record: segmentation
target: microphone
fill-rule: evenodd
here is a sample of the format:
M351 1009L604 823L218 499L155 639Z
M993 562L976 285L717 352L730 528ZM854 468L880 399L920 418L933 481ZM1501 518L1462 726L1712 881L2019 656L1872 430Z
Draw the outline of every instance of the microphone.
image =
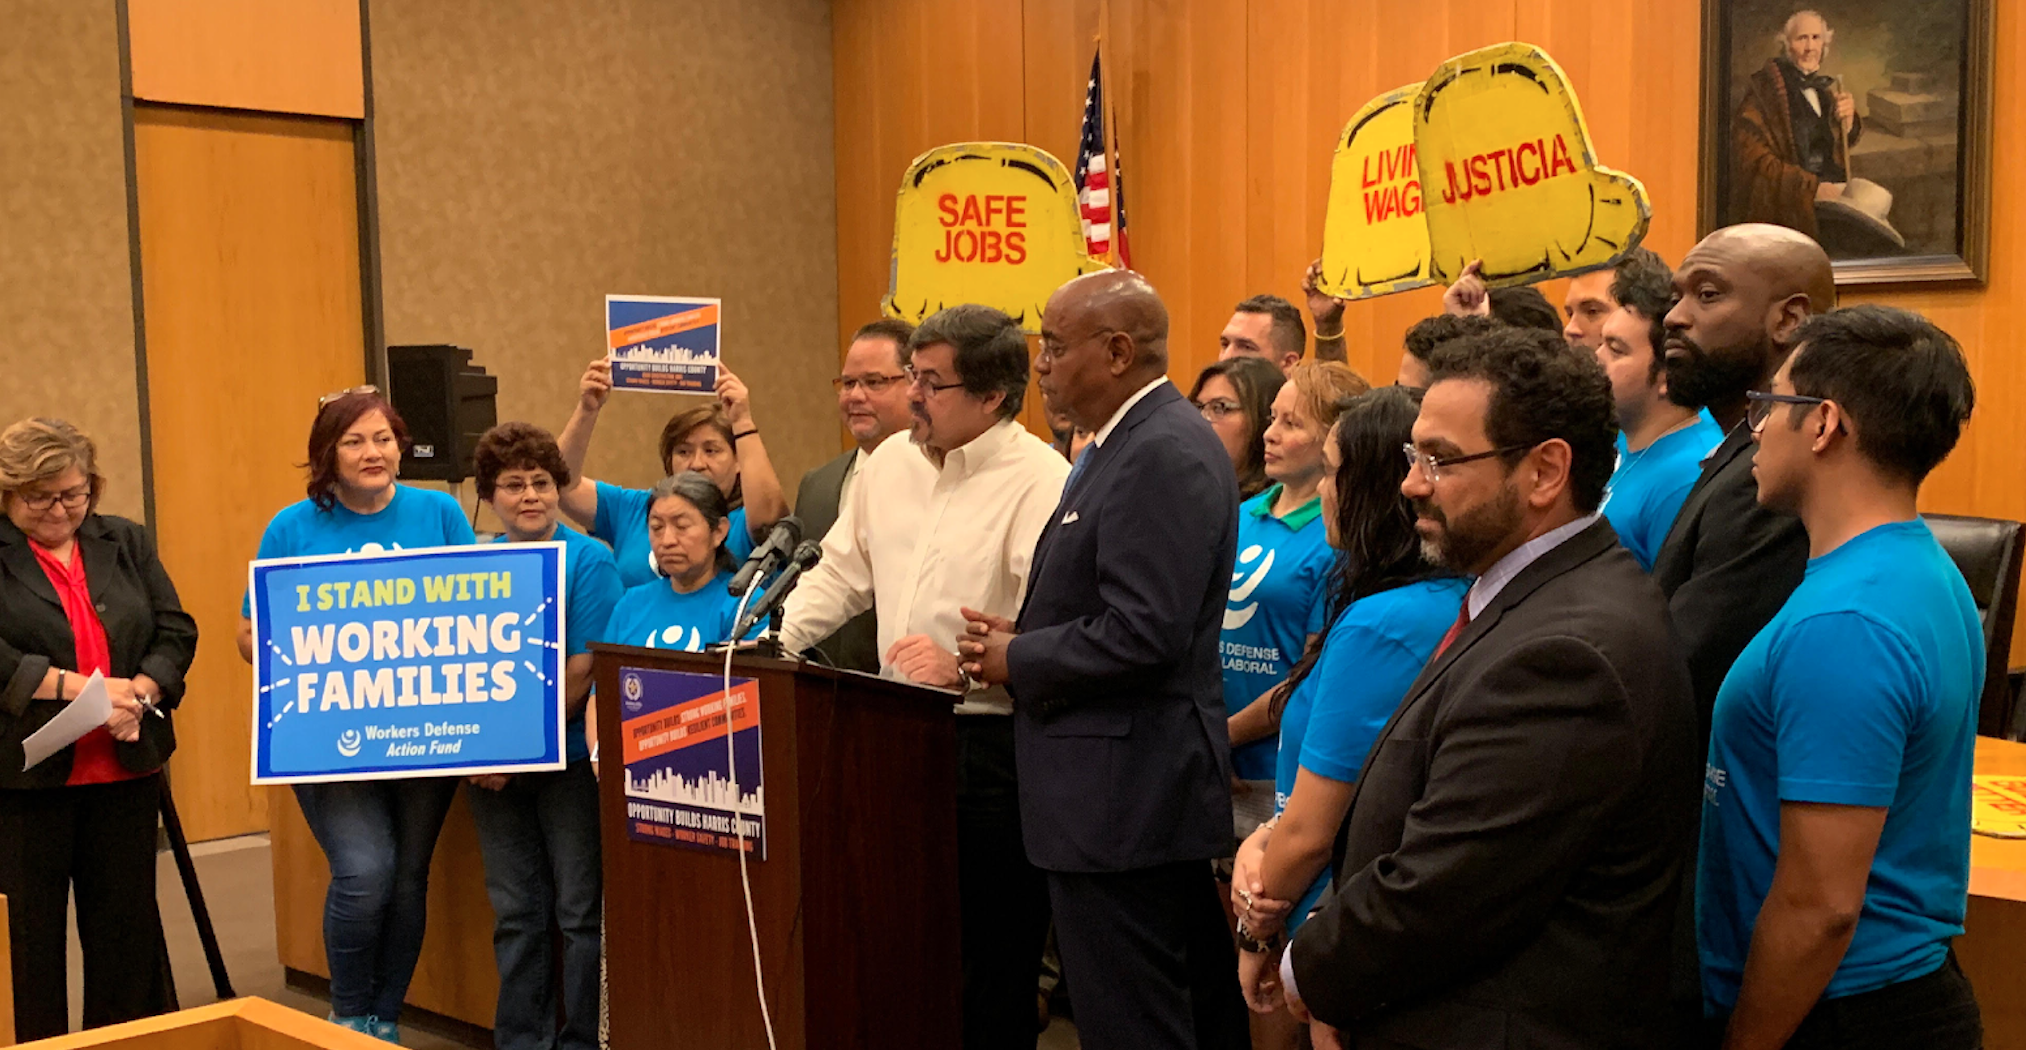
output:
M804 541L794 549L791 560L748 609L727 640L728 644L737 644L749 631L782 604L798 582L801 575L820 561L822 554L820 544L814 541Z
M735 598L745 596L757 579L779 567L802 540L803 526L798 518L788 515L776 522L763 542L749 556L728 584L729 593Z

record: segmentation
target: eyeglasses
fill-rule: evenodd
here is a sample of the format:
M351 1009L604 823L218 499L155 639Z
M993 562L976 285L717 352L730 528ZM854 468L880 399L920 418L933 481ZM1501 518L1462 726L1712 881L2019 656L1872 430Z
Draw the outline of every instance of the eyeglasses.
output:
M909 365L904 369L911 385L925 388L930 396L944 390L961 387L964 385L961 381L941 384L934 382L932 376L926 377L916 372L913 366Z
M1117 330L1106 328L1099 328L1081 337L1062 341L1051 341L1047 336L1043 337L1037 356L1037 360L1045 358L1051 361L1060 360L1073 347L1085 342L1116 334Z
M74 510L84 506L89 502L91 495L90 486L58 493L29 495L21 494L16 495L28 509L40 512L49 510L53 506L60 502L65 509Z
M856 389L864 389L867 393L876 394L882 392L894 384L908 379L908 375L875 375L847 376L841 375L832 378L831 383L834 390L841 392L850 392Z
M1215 398L1205 401L1191 401L1206 420L1213 422L1220 421L1226 417L1242 411L1242 406L1236 401L1226 398Z
M1406 456L1410 475L1417 468L1423 472L1431 484L1440 482L1443 468L1518 452L1531 450L1535 446L1526 444L1511 445L1480 452L1448 457L1437 457L1423 451L1409 442L1401 447Z
M1829 403L1829 399L1802 395L1790 395L1756 391L1747 391L1748 404L1747 421L1750 432L1755 434L1762 431L1776 405L1783 404L1814 406Z
M550 478L539 478L531 482L523 481L519 479L498 483L494 490L499 494L516 499L531 490L539 496L546 497L555 491L555 485Z
M318 407L321 408L337 400L356 394L381 394L380 389L376 386L368 384L322 395L318 400Z

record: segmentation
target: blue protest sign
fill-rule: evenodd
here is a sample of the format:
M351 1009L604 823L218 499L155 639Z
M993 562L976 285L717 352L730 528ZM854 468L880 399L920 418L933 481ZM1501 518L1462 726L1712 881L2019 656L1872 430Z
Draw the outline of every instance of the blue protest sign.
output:
M613 389L676 393L712 393L720 371L721 303L719 299L607 295L606 322Z
M634 840L735 854L742 847L756 860L766 860L764 773L761 752L761 716L757 680L732 677L728 693L720 676L625 666L620 668L623 760L628 835Z
M254 632L253 783L264 784L555 770L565 768L562 695L564 619L564 546L560 543L518 543L254 561L249 570Z

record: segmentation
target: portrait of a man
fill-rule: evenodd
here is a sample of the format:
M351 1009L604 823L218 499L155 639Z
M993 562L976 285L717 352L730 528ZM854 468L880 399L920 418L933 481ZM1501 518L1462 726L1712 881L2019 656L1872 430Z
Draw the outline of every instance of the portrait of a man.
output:
M1971 153L1968 95L1980 87L1970 63L1983 0L1827 0L1807 6L1794 0L1707 0L1705 74L1723 90L1710 97L1718 112L1706 114L1705 177L1706 227L1756 220L1788 226L1816 238L1839 264L1877 260L1956 258L1960 267L1968 233L1965 200Z

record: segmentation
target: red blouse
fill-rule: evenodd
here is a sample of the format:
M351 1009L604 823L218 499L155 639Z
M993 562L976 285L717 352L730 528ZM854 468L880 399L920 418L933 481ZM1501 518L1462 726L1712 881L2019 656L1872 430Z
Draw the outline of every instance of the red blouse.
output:
M49 551L31 540L30 547L59 598L74 639L78 676L66 676L64 693L72 699L93 671L111 677L109 641L89 592L81 549L73 543L69 565L64 565ZM76 742L68 785L104 784L132 779L145 775L128 770L118 761L110 732L101 725Z

